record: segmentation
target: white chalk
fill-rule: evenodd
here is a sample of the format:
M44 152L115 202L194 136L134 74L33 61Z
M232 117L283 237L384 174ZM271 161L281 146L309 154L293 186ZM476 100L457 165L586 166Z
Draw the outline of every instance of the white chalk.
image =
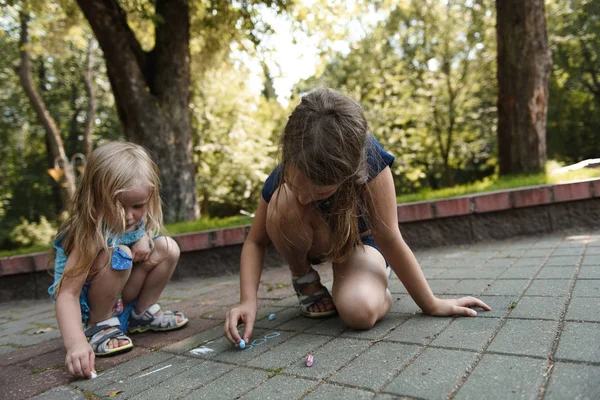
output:
M91 378L89 379L93 379L97 378L98 375L97 374L95 371L91 371Z
M246 345L245 341L243 340L245 339L241 339L239 343L239 347L240 349L244 349Z

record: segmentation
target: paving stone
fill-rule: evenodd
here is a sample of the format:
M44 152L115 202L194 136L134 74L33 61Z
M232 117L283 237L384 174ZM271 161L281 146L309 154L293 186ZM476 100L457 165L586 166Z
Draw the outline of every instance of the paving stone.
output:
M446 291L446 294L469 295L476 296L480 294L492 283L492 279L478 280L474 280L466 279L461 281L457 284Z
M431 346L457 348L478 351L482 350L487 345L489 337L490 339L503 320L494 318L483 318L459 317L452 321L452 322L437 338L432 341Z
M260 328L269 329L273 329L299 316L301 316L301 312L299 307L292 307L294 308L289 308L281 311L277 313L277 319L270 321L268 319L264 319L260 320L255 323L255 327Z
M291 399L298 399L308 392L319 383L316 382L295 377L290 377L282 375L277 375L262 384L257 388L252 390L242 397L245 400L268 400Z
M511 267L505 270L497 279L532 279L538 271L540 267L536 267L530 266L532 267Z
M575 287L573 291L573 297L600 297L600 280L581 280L581 279L576 282Z
M374 393L345 387L336 386L328 384L323 384L307 396L302 399L305 400L320 400L343 399L353 399L360 400L373 399L375 395Z
M153 385L146 390L131 398L135 400L154 399L176 399L191 392L208 383L218 377L230 371L234 367L229 365L208 361L199 361L187 369L177 374L176 378L161 382L159 385Z
M34 400L85 400L86 398L83 392L77 390L71 387L67 386L60 386L51 389L43 393L32 398Z
M559 256L575 256L579 257L583 252L585 247L581 245L574 245L576 246L557 247L552 254L552 257Z
M161 383L175 377L179 377L183 373L203 362L202 360L194 359L181 356L176 356L159 363L155 364L130 376L121 378L121 379L99 389L94 391L97 395L104 396L108 396L107 393L119 391L125 396L129 398L133 397L149 388L161 385Z
M563 360L569 360L600 363L600 346L597 345L600 343L600 324L592 323L586 323L566 322L562 331L556 353L556 359Z
M299 316L278 326L277 325L277 330L300 332L318 324L320 321L316 318L308 318L303 316Z
M559 320L564 310L565 302L565 298L557 297L531 297L523 296L517 303L516 307L510 312L509 317L512 318L540 319L544 319Z
M98 377L92 380L87 379L83 380L79 380L72 383L75 386L81 389L95 392L114 383L124 379L146 369L167 361L173 358L173 354L157 351L129 361L121 364L104 372L99 372Z
M536 279L565 279L569 280L574 278L577 271L577 267L563 267L545 266L541 270L536 277Z
M406 316L421 312L421 310L410 296L404 296L399 299L397 297L393 297L392 308L391 306L390 313L395 314L401 314Z
M600 254L586 254L583 259L581 265L584 266L599 266L600 264Z
M429 279L428 283L431 289L434 294L442 294L446 292L450 288L456 285L460 280L458 279Z
M513 354L546 357L550 355L551 350L558 326L558 321L521 320L513 319L508 319L504 324L486 351Z
M545 263L546 259L546 257L523 257L519 259L512 265L512 267L529 266L533 266L538 267Z
M513 296L517 296L521 295L530 281L522 279L516 279L512 280L497 280L490 285L487 289L484 294L487 295L496 295Z
M551 256L545 264L545 266L558 266L565 267L576 266L579 264L581 257L579 256L565 256L561 257L557 256L558 257Z
M473 352L432 348L427 348L414 362L388 385L383 391L387 393L403 396L411 396L421 398L433 398L437 399L446 398L461 378L471 367L475 362L478 353Z
M600 266L596 266L584 265L580 268L578 279L600 279Z
M549 249L545 248L540 248L539 249L537 245L533 248L531 248L523 252L522 257L525 258L530 258L528 257L536 258L545 257L550 253Z
M546 296L563 297L567 296L570 292L571 287L573 282L572 280L543 280L535 279L531 284L523 296Z
M300 334L281 344L271 351L265 353L250 361L247 365L264 369L271 369L275 370L287 366L300 359L310 352L316 353L317 349L332 339L328 336Z
M600 322L600 301L595 301L588 298L580 297L572 297L566 315L565 319L568 320L587 321Z
M420 346L413 345L409 345L387 342L377 342L366 351L332 376L327 381L350 385L372 390L378 390L383 388L398 372L403 367L422 349Z
M460 274L454 274L454 277L450 274L445 274L441 277L446 278L450 278L473 279L495 279L500 275L507 269L508 265L500 267L489 266L485 265L481 267L472 269L471 268L469 272Z
M446 268L423 268L423 272L426 279L432 279L437 278L447 270Z
M368 330L358 330L350 329L341 334L342 337L346 337L362 339L371 339L373 340L381 338L386 335L389 331L393 329L399 325L405 322L406 317L395 315L397 314L388 314L376 323L374 327Z
M504 257L500 258L493 258L488 260L482 265L480 269L505 269L510 266L517 261L518 258L514 257Z
M344 323L338 315L333 317L322 320L316 325L310 327L303 333L314 334L326 335L333 336L337 336L349 329L349 327Z
M550 379L544 397L545 400L560 400L564 399L577 400L589 400L600 399L600 385L599 381L600 373L600 367L598 366L571 364L556 362L553 367Z
M421 314L417 314L385 336L385 340L396 341L408 343L415 343L421 345L431 342L442 330L452 322L452 318L440 318L428 316Z
M454 399L458 400L469 399L478 400L483 398L491 400L518 399L537 399L538 388L542 385L542 375L548 361L521 357L489 354L485 354L463 385L458 391Z
M221 399L228 400L237 398L241 395L262 384L268 377L268 372L255 370L241 367L239 367L224 375L188 395L183 399Z
M512 247L502 251L497 255L493 257L495 258L518 258L524 253L525 249L523 248L512 248Z
M296 295L292 296L290 296L277 301L272 304L273 307L285 307L298 306L298 299Z
M312 367L306 367L304 362L305 358L304 356L285 369L285 373L313 379L324 379L362 353L371 345L371 341L343 338L336 338L326 344L317 350L313 352L314 359L314 363Z

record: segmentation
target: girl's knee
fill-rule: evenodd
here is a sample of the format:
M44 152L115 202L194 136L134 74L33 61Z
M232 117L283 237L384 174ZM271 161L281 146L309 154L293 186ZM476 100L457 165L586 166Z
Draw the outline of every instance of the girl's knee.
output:
M379 295L374 295L373 291L355 290L347 295L335 296L335 304L341 319L351 328L361 330L371 329L384 313L382 308L385 302L383 298Z
M180 255L180 249L178 245L172 238L165 236L161 236L154 239L155 250L162 259L167 259L172 263L176 264L179 259Z

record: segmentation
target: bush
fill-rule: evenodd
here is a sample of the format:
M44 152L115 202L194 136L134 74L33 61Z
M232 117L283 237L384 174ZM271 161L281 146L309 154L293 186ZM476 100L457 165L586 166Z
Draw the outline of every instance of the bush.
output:
M35 245L50 246L56 233L56 227L43 216L41 216L39 223L34 222L30 222L22 218L21 223L12 230L10 234L10 240L15 244L19 246L31 246Z

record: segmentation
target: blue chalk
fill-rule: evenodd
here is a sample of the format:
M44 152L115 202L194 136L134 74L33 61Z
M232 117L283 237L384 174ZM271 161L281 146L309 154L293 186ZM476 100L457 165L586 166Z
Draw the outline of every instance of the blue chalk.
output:
M272 321L273 320L276 318L276 314L271 314L268 316L268 320Z
M245 348L246 344L244 340L242 338L239 343L239 348L241 349Z

